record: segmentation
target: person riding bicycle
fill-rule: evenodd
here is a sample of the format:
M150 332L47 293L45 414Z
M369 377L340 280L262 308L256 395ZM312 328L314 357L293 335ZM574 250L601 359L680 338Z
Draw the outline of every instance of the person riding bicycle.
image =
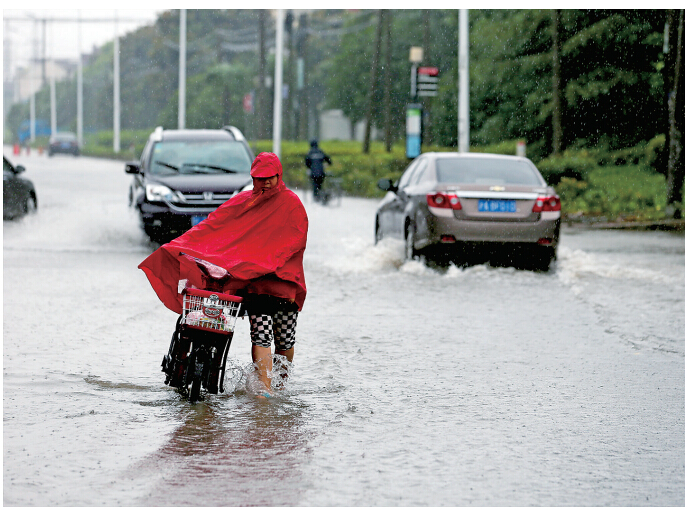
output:
M270 396L272 364L271 345L275 343L275 353L283 356L291 363L294 356L295 331L298 312L302 310L306 295L303 259L307 239L308 219L304 206L296 194L287 188L282 178L282 165L276 154L262 151L255 159L251 167L254 190L241 192L220 206L203 221L172 241L160 247L139 265L162 303L176 313L182 313L182 296L177 292L181 281L187 280L186 284L202 288L204 276L193 258L204 260L227 270L231 277L223 283L222 293L244 296L244 307L249 317L252 346L252 358L257 368L259 380L265 387L258 395Z
M324 163L332 164L331 158L318 146L318 141L314 139L311 142L311 147L308 153L305 157L305 164L310 170L310 177L312 181L314 200L319 201L321 197L321 188L326 175Z

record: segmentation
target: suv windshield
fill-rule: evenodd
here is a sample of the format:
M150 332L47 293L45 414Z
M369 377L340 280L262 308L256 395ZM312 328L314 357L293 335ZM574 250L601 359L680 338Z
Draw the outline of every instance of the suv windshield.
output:
M177 173L184 174L215 173L250 173L251 161L245 147L239 142L226 140L213 140L211 141L173 141L156 143L153 149L150 168L150 173L160 175Z
M534 169L526 162L517 160L495 159L443 158L437 160L437 177L439 182L444 183L469 184L487 184L542 185L538 175Z

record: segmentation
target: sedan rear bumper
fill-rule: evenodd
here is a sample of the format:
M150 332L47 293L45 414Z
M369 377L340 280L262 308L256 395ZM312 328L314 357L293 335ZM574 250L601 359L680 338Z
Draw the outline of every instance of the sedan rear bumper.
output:
M431 216L427 218L427 228L418 230L415 246L418 250L428 246L442 243L446 244L454 241L463 242L502 243L516 243L539 244L539 241L549 240L548 246L556 247L559 237L560 221L559 214L557 218L541 218L534 222L508 222L459 220L452 218Z

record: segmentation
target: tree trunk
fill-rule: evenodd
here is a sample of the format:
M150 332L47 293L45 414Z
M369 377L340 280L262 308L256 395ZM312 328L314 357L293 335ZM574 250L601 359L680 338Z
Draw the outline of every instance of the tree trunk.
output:
M308 139L308 134L307 83L308 70L307 59L308 27L308 18L306 14L301 14L299 20L299 27L297 45L297 52L299 57L302 61L302 87L299 91L299 103L297 125L297 139Z
M379 10L379 19L377 29L375 46L371 71L369 97L366 120L366 127L363 145L363 153L369 153L370 146L371 126L373 112L374 98L377 79L382 36L382 31L385 15L385 10Z
M265 88L266 54L265 41L265 29L267 12L264 8L259 11L259 62L258 83L257 88L255 113L257 122L257 139L261 140L266 138L266 128L267 106Z
M294 74L293 70L295 65L294 56L293 32L294 16L291 10L286 10L284 31L288 49L288 57L286 69L286 73L287 97L285 101L285 105L283 115L283 127L284 139L291 140L295 140L294 131L294 126L293 121L294 115L293 100L295 87L294 84Z
M391 152L392 146L392 126L391 103L391 74L392 45L391 32L392 16L391 11L388 10L385 15L386 47L386 56L384 80L384 113L385 117L384 121L385 125L385 148L387 152Z
M563 96L561 70L561 47L562 45L560 32L561 12L558 8L552 11L552 40L553 62L553 73L552 84L553 82L552 99L552 127L553 131L552 150L553 154L558 154L562 152L563 146L562 111L562 98Z
M667 216L677 219L681 219L682 190L685 178L684 143L685 112L684 61L684 45L683 41L684 15L684 10L673 9L668 11L669 39L669 49L666 62L670 87L668 97L668 131L666 137L666 148L668 160L667 187Z

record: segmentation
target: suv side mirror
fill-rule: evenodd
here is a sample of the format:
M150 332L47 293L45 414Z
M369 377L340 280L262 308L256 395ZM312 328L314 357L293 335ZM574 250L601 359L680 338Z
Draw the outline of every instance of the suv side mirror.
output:
M130 162L125 164L125 173L132 174L137 174L141 173L140 171L140 167L139 163L135 162Z
M392 180L383 178L378 181L377 186L382 190L387 192L388 191L396 192L398 188L393 184Z
M25 172L26 168L22 165L18 165L14 167L14 171L16 175L17 174Z

